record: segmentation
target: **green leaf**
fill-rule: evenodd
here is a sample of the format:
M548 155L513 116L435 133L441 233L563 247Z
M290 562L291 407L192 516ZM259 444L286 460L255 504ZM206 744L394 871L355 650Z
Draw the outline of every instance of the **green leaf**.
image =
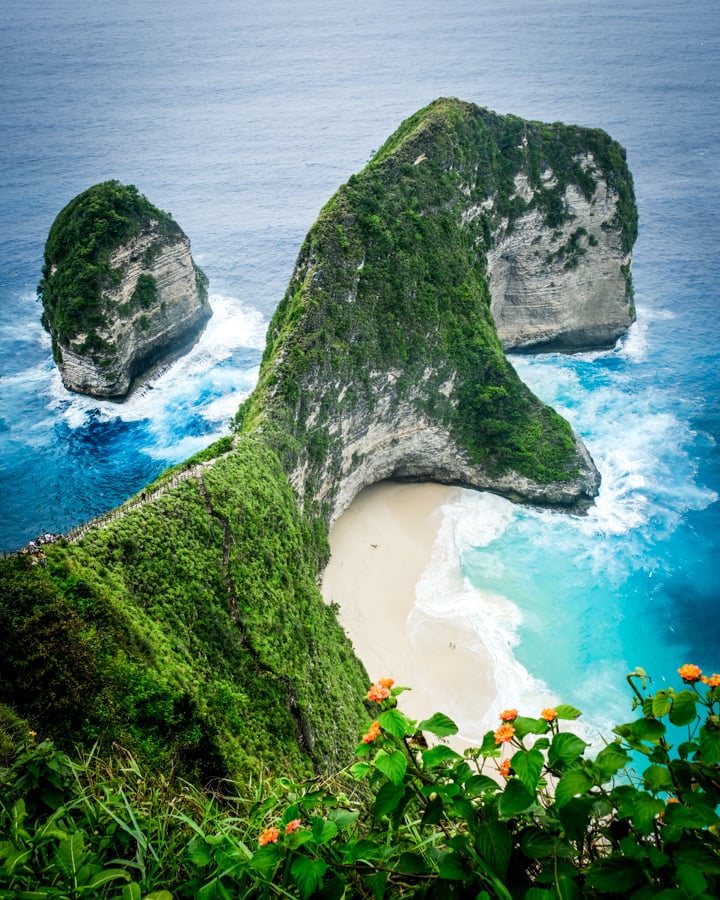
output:
M515 729L515 736L520 739L529 734L546 734L550 727L549 723L543 719L518 716L511 723Z
M666 727L663 723L656 719L648 718L642 718L630 723L630 732L632 737L638 741L645 741L653 743L657 743L666 733Z
M540 828L533 827L527 829L521 834L520 841L520 850L530 859L541 859L555 855L556 837Z
M341 831L348 828L354 824L359 816L359 812L345 809L336 808L329 811L329 818L337 827Z
M462 757L455 751L451 748L441 743L430 749L423 751L422 756L424 765L428 768L432 768L446 762L454 762Z
M373 769L371 764L363 762L357 762L350 767L350 773L355 780L361 780L367 776Z
M136 882L132 882L131 884L123 886L121 896L123 900L141 900L141 891L140 887Z
M720 855L704 843L694 842L688 839L679 844L674 853L674 860L677 865L684 864L691 866L705 873L712 874L720 874Z
M173 900L173 894L166 890L161 890L145 895L144 900Z
M68 876L75 877L78 871L85 861L86 853L84 847L84 836L82 832L76 832L68 838L61 841L58 846L56 852L56 858L62 869Z
M269 870L275 867L281 859L281 854L278 846L274 843L270 843L259 848L254 854L249 863L255 868L262 870Z
M666 690L659 690L653 698L651 707L653 716L660 718L666 715L671 710L672 703Z
M555 791L555 803L558 809L566 805L574 796L587 794L593 784L593 780L591 776L582 769L571 769L563 775L558 782Z
M544 758L541 752L533 748L526 751L518 751L513 755L511 764L517 776L520 780L531 793L535 794L544 764Z
M373 814L376 819L379 819L395 810L403 798L405 793L404 785L396 785L388 781L380 787L377 793L373 810Z
M468 779L465 783L464 788L464 792L465 796L471 799L489 793L495 793L500 789L500 785L493 779L485 775L477 774Z
M679 887L691 896L695 896L704 892L707 887L707 882L702 873L693 866L686 864L680 864L676 871Z
M131 876L125 870L119 869L106 869L95 874L89 881L86 886L88 888L98 888L111 881L121 879L129 881Z
M415 732L415 726L400 710L394 708L381 712L378 716L378 721L383 730L395 737L402 739L403 737L410 736Z
M693 691L683 690L673 696L672 707L670 713L670 721L677 726L682 726L690 724L695 720L697 715L696 708L698 697Z
M507 782L505 788L498 801L498 810L501 816L506 818L516 815L529 809L535 802L535 795L529 791L519 779L515 778L510 778Z
M441 879L459 881L470 881L473 877L473 872L469 869L465 860L460 856L453 852L449 852L441 858L438 868L438 874Z
M700 752L703 763L707 765L716 765L720 760L720 731L712 730L704 724L700 729Z
M669 771L666 766L656 765L652 765L646 769L643 776L645 787L650 791L654 793L662 791L670 791L674 790L674 785Z
M501 747L495 742L493 730L485 733L482 743L479 749L480 756L486 758L495 758L501 756Z
M559 819L569 840L578 841L584 840L586 836L593 804L592 799L586 796L573 797L558 809Z
M387 751L382 749L376 754L374 762L377 769L381 772L395 785L401 785L407 768L407 760L404 754L400 751Z
M666 806L664 821L666 825L672 825L690 829L703 829L710 826L720 824L720 818L714 810L702 805L687 806L683 803L673 803Z
M440 796L435 796L430 799L426 805L422 815L421 824L425 826L437 824L443 817L444 813L443 801Z
M394 867L394 871L403 874L415 875L420 874L426 874L429 870L428 864L420 854L409 852L403 852L400 856L398 861Z
M207 844L203 836L197 835L189 842L187 853L189 858L193 864L202 868L210 864L213 858L213 852Z
M642 792L638 792L633 805L634 807L630 817L633 824L638 832L643 835L648 835L653 828L654 822L659 813L664 811L665 807L664 801Z
M494 872L502 878L506 875L512 852L512 837L508 828L504 823L496 821L489 821L478 825L475 834L475 846L478 853L488 864Z
M421 721L416 728L423 731L427 731L439 737L443 737L457 734L458 728L454 721L447 716L441 713L436 713L428 719Z
M335 837L338 833L338 826L335 822L324 819L320 817L315 817L312 822L312 835L315 844L320 845L327 843Z
M372 861L383 857L385 850L383 846L374 841L367 839L361 839L347 844L343 850L343 860L346 864L355 862L359 860Z
M321 884L325 873L327 869L327 864L321 859L313 859L303 856L296 856L293 860L291 866L291 873L298 887L302 900L306 900L314 894Z
M595 766L601 774L603 781L607 780L613 776L619 770L627 766L631 759L630 755L622 748L618 742L614 742L605 746L597 755L594 762Z
M584 751L588 744L576 735L568 732L562 732L555 735L552 740L550 748L548 752L548 760L551 765L561 762L568 764L577 761Z
M605 893L628 895L631 889L642 882L645 878L642 867L638 866L636 861L619 857L613 857L597 861L591 866L586 878L587 885Z
M574 720L581 716L581 711L570 705L560 705L555 707L558 719L569 720Z

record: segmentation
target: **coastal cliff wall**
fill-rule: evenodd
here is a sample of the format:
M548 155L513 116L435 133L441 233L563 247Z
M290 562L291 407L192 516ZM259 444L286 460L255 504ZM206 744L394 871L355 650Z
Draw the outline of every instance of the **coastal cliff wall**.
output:
M632 184L622 149L602 131L562 125L548 126L494 113L457 100L438 100L403 124L362 172L350 179L327 204L303 245L289 288L273 319L256 392L239 414L244 431L260 428L277 447L301 502L333 522L363 486L385 478L430 479L496 491L518 500L577 509L593 500L600 477L585 447L566 422L531 394L505 357L503 348L608 346L633 320L630 256L637 223Z
M192 259L189 239L169 216L153 206L133 188L109 181L88 190L75 199L58 216L47 240L44 276L38 290L44 304L43 323L51 334L55 359L66 389L101 398L122 399L128 392L134 379L159 360L187 350L212 315L207 293L207 279Z
M562 210L555 227L548 228L543 211L536 201L538 191L547 191L556 186L557 180L549 166L542 174L541 187L533 187L523 172L515 177L516 196L527 206L515 220L503 216L493 230L487 260L492 313L504 349L519 351L575 351L611 347L633 322L635 317L630 277L631 254L618 217L619 191L611 186L594 156L589 152L578 158L578 163L595 184L591 191L585 192L575 184L568 184L558 197ZM470 222L475 211L471 208L463 214Z

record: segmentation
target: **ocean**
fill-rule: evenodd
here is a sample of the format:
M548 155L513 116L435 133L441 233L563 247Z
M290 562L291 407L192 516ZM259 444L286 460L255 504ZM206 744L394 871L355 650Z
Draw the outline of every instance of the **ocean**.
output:
M596 722L628 717L625 672L640 664L660 686L685 662L720 671L717 561L720 524L718 247L720 243L720 7L715 0L605 0L499 0L275 1L252 5L230 0L122 3L39 0L33 4L7 3L0 18L0 439L1 481L0 550L13 551L42 531L62 532L118 504L160 473L229 431L229 419L255 383L268 320L283 294L304 236L335 189L362 166L403 119L439 96L456 96L503 113L603 128L625 146L636 189L641 224L633 264L638 320L613 351L574 355L520 356L511 360L532 390L567 416L584 439L603 475L597 506L582 518L515 506L493 496L467 492L445 510L440 540L418 590L418 605L473 623L507 690L508 704L538 692L579 706ZM110 177L135 185L156 205L170 212L190 237L195 260L209 276L213 319L191 353L157 372L123 404L100 402L65 392L54 366L35 295L47 232L60 209L83 189Z

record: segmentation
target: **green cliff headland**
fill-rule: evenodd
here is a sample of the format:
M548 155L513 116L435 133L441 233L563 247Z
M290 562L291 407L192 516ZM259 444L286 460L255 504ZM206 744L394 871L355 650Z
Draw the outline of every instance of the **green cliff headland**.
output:
M235 433L160 478L120 510L79 534L46 547L43 560L26 553L2 562L0 689L6 752L14 735L29 727L65 747L119 744L199 782L230 776L245 782L264 767L297 774L331 769L347 761L366 722L366 673L316 585L328 557L327 527L364 485L385 478L436 480L497 491L517 500L581 510L597 493L599 477L589 455L566 421L538 400L522 383L505 357L492 312L494 251L545 242L536 266L572 278L601 261L608 274L599 306L612 307L594 333L599 344L633 320L629 259L637 224L631 179L621 148L600 130L527 122L454 100L440 100L410 118L325 206L303 244L290 285L271 323L257 388L237 414ZM68 339L95 316L84 292L67 309L49 284L56 255L72 256L84 239L70 219L54 226L42 291L48 319ZM554 326L547 342L578 341L584 312L575 314L568 339ZM79 284L97 277L88 259L88 271L77 269ZM589 281L577 294L590 304ZM562 297L571 310L578 297Z

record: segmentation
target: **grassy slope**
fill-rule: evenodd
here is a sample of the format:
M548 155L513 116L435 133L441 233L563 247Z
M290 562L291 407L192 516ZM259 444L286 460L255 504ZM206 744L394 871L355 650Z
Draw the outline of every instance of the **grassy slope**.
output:
M23 712L35 732L53 735L63 743L116 740L158 763L172 763L201 780L220 775L246 776L262 764L298 772L345 762L365 715L361 701L367 680L331 610L324 605L315 584L321 552L271 451L250 440L241 440L236 451L205 472L202 486L195 478L187 480L74 545L49 547L47 567L31 566L22 557L2 562L0 573L3 587L0 603L0 701ZM334 698L332 721L316 697Z

